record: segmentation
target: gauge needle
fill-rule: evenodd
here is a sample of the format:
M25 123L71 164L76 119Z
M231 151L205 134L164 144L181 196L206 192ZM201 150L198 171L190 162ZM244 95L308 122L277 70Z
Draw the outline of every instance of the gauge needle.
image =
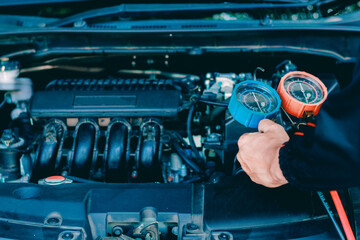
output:
M305 98L306 102L307 104L308 102L308 100L302 85L303 84L299 83L301 90Z
M253 91L252 93L254 98L257 104L257 105L261 112L263 112L261 108L257 98L255 94L254 93Z

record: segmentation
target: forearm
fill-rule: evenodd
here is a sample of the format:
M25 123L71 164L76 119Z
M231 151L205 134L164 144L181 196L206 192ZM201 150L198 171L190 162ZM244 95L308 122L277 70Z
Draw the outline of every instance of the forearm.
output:
M346 118L342 119L335 116L331 116L324 111L317 124L317 129L309 128L307 132L302 136L293 136L286 146L280 150L279 159L281 169L285 177L290 184L298 188L310 190L328 190L348 187L360 184L360 160L358 147L359 145L359 138L357 132L358 126L353 126L346 122Z

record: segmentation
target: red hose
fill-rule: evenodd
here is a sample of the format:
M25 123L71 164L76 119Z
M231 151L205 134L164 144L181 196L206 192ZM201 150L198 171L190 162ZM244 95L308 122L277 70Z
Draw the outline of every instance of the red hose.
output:
M336 208L342 225L346 236L348 240L355 240L354 234L351 228L350 224L343 206L340 198L337 191L330 191L330 193Z

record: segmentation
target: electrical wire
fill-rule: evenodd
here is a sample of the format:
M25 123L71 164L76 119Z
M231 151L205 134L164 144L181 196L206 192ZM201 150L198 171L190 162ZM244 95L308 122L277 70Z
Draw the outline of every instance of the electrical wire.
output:
M333 190L334 191L330 191L331 196L333 200L334 204L336 208L342 225L346 236L347 238L347 240L355 240L354 234L351 227L345 211L343 205L339 196L338 192Z
M323 193L319 191L317 191L317 195L318 195L323 205L327 212L327 213L331 220L341 240L346 240L346 239L340 227L335 218L335 216L330 207Z

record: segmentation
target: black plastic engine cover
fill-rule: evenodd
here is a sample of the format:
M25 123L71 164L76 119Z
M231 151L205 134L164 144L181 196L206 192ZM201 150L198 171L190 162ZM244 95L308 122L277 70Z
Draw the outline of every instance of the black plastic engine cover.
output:
M68 79L64 80L55 80L48 84L45 91L39 91L35 93L32 99L30 110L32 117L111 117L118 116L127 117L166 116L175 116L178 112L181 105L181 91L172 86L172 80L131 79Z

